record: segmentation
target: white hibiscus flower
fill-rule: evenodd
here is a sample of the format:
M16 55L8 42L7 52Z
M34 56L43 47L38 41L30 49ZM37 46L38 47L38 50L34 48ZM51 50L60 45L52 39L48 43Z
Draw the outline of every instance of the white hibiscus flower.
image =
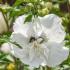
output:
M50 67L54 67L58 65L62 62L67 59L69 52L68 48L64 47L64 43L63 42L65 35L64 29L63 28L61 24L61 19L57 16L53 14L49 14L49 15L42 17L33 18L31 22L27 22L24 24L25 19L26 15L21 16L18 18L16 20L13 27L14 32L13 32L11 37L11 41L15 42L21 46L21 48L19 48L15 45L12 46L14 46L13 49L14 53L13 55L18 58L25 64L27 64L33 67L38 67L43 64L44 64Z

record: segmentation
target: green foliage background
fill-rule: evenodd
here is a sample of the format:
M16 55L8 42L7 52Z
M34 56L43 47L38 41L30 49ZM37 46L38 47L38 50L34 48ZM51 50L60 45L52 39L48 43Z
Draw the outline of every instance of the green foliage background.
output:
M28 14L28 16L26 18L25 22L30 21L33 15L34 16L42 16L42 17L48 14L53 13L59 16L60 16L63 21L62 23L65 28L65 30L67 34L65 39L66 43L66 47L70 48L70 0L0 0L1 5L0 6L0 10L3 14L8 28L8 31L1 34L0 35L0 47L4 42L8 42L9 40L9 38L12 32L12 29L13 23L17 17L24 14ZM8 53L8 54L5 53L0 51L0 70L25 70L29 70L27 65L22 64L20 61ZM70 54L68 58L66 61L65 61L60 65L54 68L51 68L51 70L70 70ZM34 69L37 70L45 70L45 69L43 66L42 68ZM11 68L12 69L8 68L10 64L12 64L11 67ZM12 61L13 60L15 61Z

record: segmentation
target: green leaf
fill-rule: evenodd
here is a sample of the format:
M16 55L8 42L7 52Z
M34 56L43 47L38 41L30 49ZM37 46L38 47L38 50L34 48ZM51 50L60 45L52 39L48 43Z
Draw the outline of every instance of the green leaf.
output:
M17 6L23 3L31 3L38 2L38 0L16 0L15 4L12 6Z
M4 43L9 41L9 38L11 34L11 32L7 32L7 33L2 34L4 35L0 35L0 45Z
M20 9L13 9L10 14L10 18L13 17L17 17L22 15L28 13L28 10L30 9L26 8L22 8Z
M26 18L24 22L30 22L32 18L32 14L29 14Z
M3 58L7 56L8 55L4 53L0 53L0 60Z

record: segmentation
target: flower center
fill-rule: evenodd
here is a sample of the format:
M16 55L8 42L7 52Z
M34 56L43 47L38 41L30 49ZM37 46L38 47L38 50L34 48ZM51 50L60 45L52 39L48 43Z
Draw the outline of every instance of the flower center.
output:
M29 41L30 43L36 40L36 38L35 37L31 37Z
M29 41L29 43L36 42L39 44L43 43L44 41L45 40L41 37L37 38L33 37L31 37Z

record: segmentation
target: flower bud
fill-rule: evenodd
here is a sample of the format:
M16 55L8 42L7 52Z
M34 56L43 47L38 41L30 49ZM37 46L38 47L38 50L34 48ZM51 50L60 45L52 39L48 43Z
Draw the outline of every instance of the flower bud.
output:
M33 7L33 4L32 3L28 3L28 6Z
M45 2L45 7L46 7L50 10L51 10L53 6L52 3L53 2L47 2L46 4Z
M2 33L7 31L8 30L6 22L3 16L2 12L0 12L0 34L2 34Z
M11 45L7 43L6 43L2 44L2 45L0 49L2 52L6 53L10 53L11 51Z
M46 8L42 8L44 9L38 10L38 13L40 16L44 16L48 14L49 12L50 11Z

